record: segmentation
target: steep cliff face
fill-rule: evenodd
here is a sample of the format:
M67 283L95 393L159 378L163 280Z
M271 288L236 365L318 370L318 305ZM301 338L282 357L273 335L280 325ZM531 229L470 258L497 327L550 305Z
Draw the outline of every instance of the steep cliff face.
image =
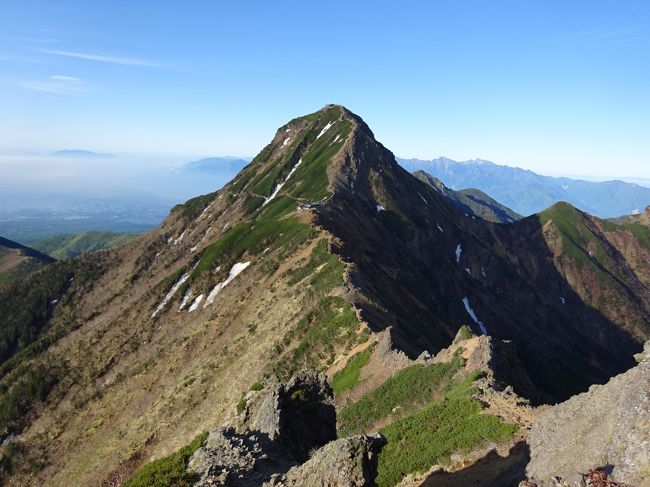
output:
M563 398L629 368L648 333L647 247L641 234L613 223L607 224L580 213L553 212L502 226L470 217L440 193L397 166L392 153L377 142L366 123L343 107L330 104L318 112L292 120L278 130L269 145L223 189L176 206L161 226L118 249L85 256L52 276L57 285L56 297L44 292L27 300L48 305L27 339L15 343L1 365L3 438L16 434L16 453L4 473L7 485L69 485L72 480L96 486L106 479L132 472L140 463L168 453L227 420L243 394L265 374L275 373L285 380L303 367L326 369L369 340L373 334L392 327L395 345L413 359L426 349L434 353L450 344L462 323L497 340L511 340L532 386L548 397ZM23 307L22 280L0 290L0 298L9 311L0 318L0 328L6 330Z

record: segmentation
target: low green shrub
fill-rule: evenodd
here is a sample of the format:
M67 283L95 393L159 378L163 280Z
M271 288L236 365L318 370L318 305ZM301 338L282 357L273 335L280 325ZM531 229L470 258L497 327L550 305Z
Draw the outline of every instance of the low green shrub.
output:
M352 388L357 384L361 370L368 362L372 353L374 347L370 346L361 352L354 355L350 358L343 369L336 373L332 379L331 384L333 390L335 394L339 394L344 391Z
M363 432L377 422L391 415L398 408L407 413L429 402L434 394L450 382L454 373L463 366L464 360L456 356L451 362L426 365L418 364L402 369L376 389L366 394L358 401L343 408L339 415L340 433L344 436Z
M502 422L498 417L481 413L484 406L472 396L475 391L471 383L477 378L476 374L468 377L451 388L444 397L431 403L412 415L396 421L380 430L388 442L379 454L377 484L381 487L391 487L397 484L409 473L425 473L432 465L446 462L452 452L460 450L468 452L475 446L484 441L499 442L513 436L518 426Z
M189 460L191 456L203 443L207 437L207 433L203 433L198 436L189 444L169 456L155 460L143 466L129 479L123 485L123 487L190 487L196 482L197 478L186 471Z

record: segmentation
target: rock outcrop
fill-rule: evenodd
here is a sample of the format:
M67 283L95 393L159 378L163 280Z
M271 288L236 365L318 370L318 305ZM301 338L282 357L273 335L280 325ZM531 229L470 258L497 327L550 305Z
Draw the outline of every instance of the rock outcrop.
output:
M336 413L333 401L333 393L324 376L311 371L298 373L285 385L274 377L267 379L262 390L249 392L237 428L227 427L212 431L202 446L192 455L187 470L199 477L198 486L233 486L241 487L266 486L309 487L313 486L352 487L372 485L376 476L377 456L385 441L380 435L372 436L361 435L336 440Z
M275 378L269 379L264 389L258 392L252 392L247 396L242 421L238 428L239 431L258 431L268 435L269 439L276 442L299 463L307 460L311 451L322 446L332 440L336 439L336 414L332 390L325 377L310 371L297 373L287 384L282 384Z
M314 453L311 459L301 465L291 468L287 473L268 484L269 486L286 487L362 487L373 485L377 470L377 456L386 440L380 435L369 436L365 435L359 435L340 439L329 443Z
M589 390L549 409L540 416L533 426L528 441L530 448L531 460L526 470L527 475L532 479L538 479L534 485L543 485L538 481L544 481L556 476L570 480L593 469L603 470L617 481L635 485L650 485L650 342L646 342L644 352L636 356L640 363L632 369L613 378L606 385L594 385Z

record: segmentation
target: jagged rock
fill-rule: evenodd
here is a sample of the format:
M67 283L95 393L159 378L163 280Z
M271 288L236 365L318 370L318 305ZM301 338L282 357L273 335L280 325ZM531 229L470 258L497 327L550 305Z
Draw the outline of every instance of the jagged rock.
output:
M261 391L249 393L246 398L247 402L237 429L229 427L211 431L204 445L192 455L187 470L200 476L198 486L259 486L286 472L291 467L308 459L311 453L336 438L336 413L333 401L333 393L325 378L313 371L296 373L287 384L283 384L276 378L267 379Z
M325 377L313 371L307 371L295 374L286 385L273 378L269 380L263 390L247 401L239 431L257 431L267 434L271 440L276 441L297 461L305 461L309 456L309 452L336 438L336 413L334 403L333 392Z
M393 336L393 328L389 326L389 327L377 334L377 344L374 353L382 365L387 368L395 370L409 366L413 363L406 354L395 346Z
M528 477L536 479L547 479L557 475L565 478L578 472L585 473L590 469L601 468L610 471L615 481L638 485L650 482L650 342L646 342L640 364L626 372L615 377L604 385L594 385L589 390L545 411L534 424L528 440L531 452L531 460L526 470Z
M528 398L536 403L542 403L548 398L535 387L518 357L515 344L507 340L500 340L487 335L475 336L470 330L465 331L461 328L450 346L438 352L432 361L436 363L448 362L452 360L456 354L460 353L466 360L465 370L480 371L484 373L491 388L508 393L513 389L519 396Z
M233 427L229 427L211 431L203 446L192 455L188 464L188 471L201 476L196 486L227 486L248 487L258 486L278 472L286 471L295 463L288 459L282 450L271 440L267 434L258 432L250 432L243 434L236 433Z
M274 479L266 485L277 487L359 487L375 485L374 480L377 474L377 455L385 443L385 439L380 434L373 436L361 435L340 439L329 443L314 453L311 459L301 465L291 468L284 476Z

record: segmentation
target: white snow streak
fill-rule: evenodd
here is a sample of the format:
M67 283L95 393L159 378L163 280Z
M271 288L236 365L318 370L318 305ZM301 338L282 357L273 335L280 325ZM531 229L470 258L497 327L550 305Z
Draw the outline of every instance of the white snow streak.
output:
M338 133L335 138L332 143L332 144L337 142L340 137L340 136Z
M428 205L428 203L426 199L419 193L418 194L420 197L424 202L424 203Z
M188 302L191 296L191 293L189 289L184 296L180 305L178 309L178 313L179 312L183 309L184 309Z
M456 262L459 263L462 251L462 248L460 243L459 243L456 248L455 253L456 258Z
M265 199L262 206L264 206L277 196L280 190L283 186L289 179L300 165L302 163L302 159L300 159L291 170L283 182L277 184L272 193L269 197Z
M186 233L186 230L184 230L180 236L174 240L173 245L176 245L181 242Z
M438 223L437 222L437 227L440 232L443 233L444 231L440 224Z
M382 206L378 204L376 205L376 209L378 213L382 211L385 211L385 208Z
M471 270L468 268L466 268L464 269L467 274L471 276Z
M464 297L463 300L462 300L466 310L472 319L479 327L484 335L487 335L487 331L485 326L483 322L479 320L470 305L467 297Z
M289 137L288 137L283 141L282 146L283 147L284 147L289 143L291 138Z
M318 135L316 139L320 138L333 124L333 122L329 122L322 130Z
M176 292L189 277L190 273L186 273L181 276L178 282L174 285L153 313L152 312L151 318L154 318L166 305Z
M231 269L230 269L228 278L215 286L209 294L203 307L204 308L211 304L224 287L228 285L234 278L250 265L250 260L249 262L239 263L235 263Z
M204 296L203 294L202 294L198 296L191 305L189 309L189 312L191 312L197 309L202 300L203 300Z
M564 297L560 297L560 301L562 305L565 305L565 299Z

